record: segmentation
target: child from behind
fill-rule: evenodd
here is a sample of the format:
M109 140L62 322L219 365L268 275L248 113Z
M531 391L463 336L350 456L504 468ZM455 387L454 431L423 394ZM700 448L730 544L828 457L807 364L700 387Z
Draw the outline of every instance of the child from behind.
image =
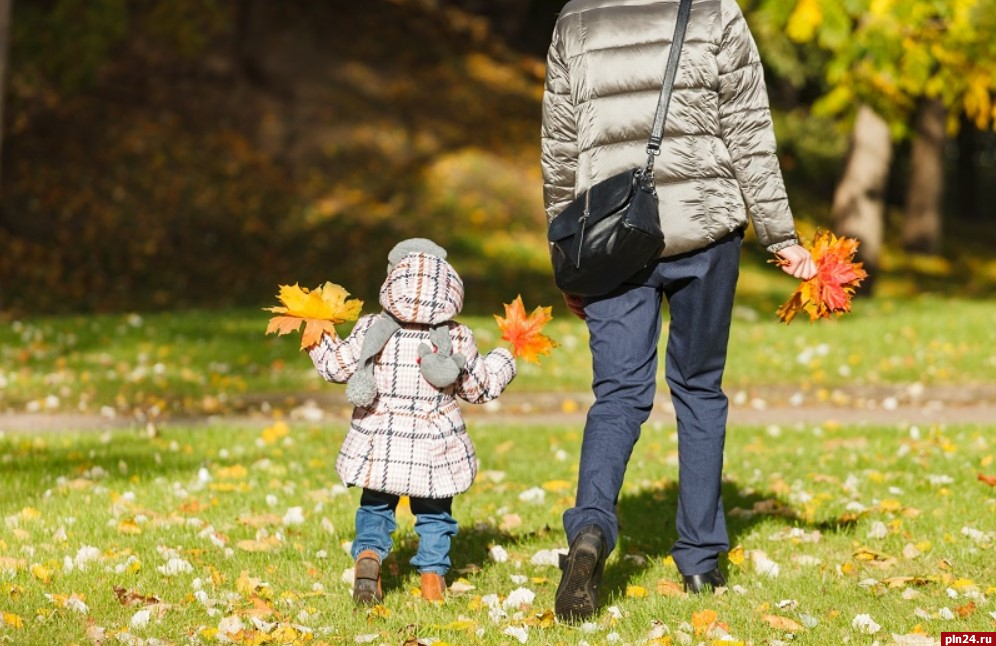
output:
M480 356L470 328L451 320L461 311L464 293L462 280L446 259L446 251L429 240L416 238L401 242L390 252L387 277L378 296L384 312L360 318L345 340L328 335L307 350L318 372L329 382L347 383L346 397L354 406L350 428L338 455L336 469L343 482L363 489L355 521L355 537L351 553L355 561L353 597L358 605L382 602L381 565L393 547L391 536L396 527L395 514L400 496L409 496L419 542L412 564L420 573L422 597L434 601L442 600L446 586L444 576L450 568L451 538L457 534L457 523L451 514L453 496L469 489L477 473L477 458L456 398L472 403L484 403L499 396L516 375L516 362L510 351L500 347Z

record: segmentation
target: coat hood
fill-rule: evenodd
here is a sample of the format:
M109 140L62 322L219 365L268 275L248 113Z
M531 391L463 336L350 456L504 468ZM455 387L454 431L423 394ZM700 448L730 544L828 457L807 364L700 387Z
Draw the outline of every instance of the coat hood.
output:
M431 325L438 325L455 317L462 310L464 291L462 280L451 265L440 257L420 252L413 252L406 255L393 266L380 290L379 300L382 307L401 322Z

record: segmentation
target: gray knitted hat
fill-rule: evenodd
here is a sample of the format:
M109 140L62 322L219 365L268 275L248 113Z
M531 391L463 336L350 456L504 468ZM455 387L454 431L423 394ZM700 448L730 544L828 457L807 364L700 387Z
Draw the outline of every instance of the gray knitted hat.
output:
M427 303L420 309L431 312L429 336L432 346L422 343L418 347L420 371L427 382L440 390L454 384L467 360L460 353L453 354L448 320L438 320L443 316L456 314L462 304L462 283L455 271L445 260L446 250L430 240L420 237L399 242L388 255L388 276L381 291L381 302L386 310L368 330L361 346L358 369L347 382L346 398L356 406L369 407L376 398L377 390L374 375L374 358L380 353L403 322L423 322L399 320L399 315L408 315L412 311L418 311L424 294L418 290L430 289L451 295L450 299L444 299L442 310L438 302ZM405 300L405 307L392 311L391 305L398 298ZM411 274L416 274L420 280L409 280Z

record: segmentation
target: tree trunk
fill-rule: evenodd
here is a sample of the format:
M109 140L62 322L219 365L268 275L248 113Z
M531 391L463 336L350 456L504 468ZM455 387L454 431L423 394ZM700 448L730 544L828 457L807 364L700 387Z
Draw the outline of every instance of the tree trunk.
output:
M0 0L0 163L2 163L2 153L4 134L4 111L6 92L6 80L9 64L9 55L11 12L12 0ZM0 227L7 227L7 218L2 202L0 202ZM3 285L0 283L0 308L3 308ZM2 181L0 181L0 198L4 194Z
M888 124L868 106L862 105L858 111L849 143L849 150L843 177L834 194L832 213L833 228L836 234L853 237L861 241L855 259L862 262L869 275L858 293L871 294L878 271L884 232L884 195L892 154L891 139Z
M262 87L266 85L267 79L262 60L262 54L265 49L265 19L263 15L264 8L261 0L239 0L237 4L236 57L237 66L243 75L250 83Z
M4 108L6 92L6 79L8 67L8 59L10 35L11 10L12 0L0 0L0 150L2 150L2 145L4 133L3 125L4 121ZM2 194L2 182L0 182L0 194ZM2 154L0 154L0 163L2 163Z
M958 153L957 171L958 201L959 215L965 219L976 220L981 219L981 212L979 206L979 171L977 159L978 153L978 131L970 120L963 116L961 122L957 139Z
M908 252L939 253L941 244L941 225L940 202L944 185L943 175L946 109L939 100L929 99L922 102L916 115L915 137L912 144L911 175L907 193L905 214L903 222L902 245Z

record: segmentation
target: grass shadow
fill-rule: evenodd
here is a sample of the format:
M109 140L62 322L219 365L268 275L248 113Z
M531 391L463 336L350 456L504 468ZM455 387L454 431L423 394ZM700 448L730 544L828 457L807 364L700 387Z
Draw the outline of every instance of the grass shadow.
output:
M509 549L545 536L556 531L548 525L531 532L521 533L511 533L487 522L480 521L470 526L459 528L459 533L453 539L451 549L451 570L447 577L449 584L458 577L480 573L489 561L489 551L492 546L499 545ZM382 583L385 592L402 589L409 578L418 574L409 563L418 550L418 537L413 530L395 533L395 546L387 560Z
M675 522L678 498L677 482L669 482L665 486L643 490L637 494L621 496L618 507L620 537L617 549L621 556L607 563L603 579L603 600L625 593L628 582L650 566L652 561L666 557L677 537ZM722 493L731 547L742 544L746 536L751 534L755 526L772 517L780 517L793 526L828 533L848 531L855 522L838 519L813 523L805 521L791 505L772 493L743 487L731 480L723 480ZM720 569L728 575L728 562L721 556Z
M0 444L0 455L5 458L4 467L6 492L0 510L9 512L11 502L18 508L34 505L32 501L59 486L62 478L71 483L78 478L110 489L126 488L134 476L150 481L161 477L169 478L178 474L194 474L203 461L202 457L180 450L171 450L169 440L162 437L151 439L140 432L129 433L122 431L114 434L111 442L95 452L91 441L81 442L74 436L45 435L44 441L32 434L8 434Z

